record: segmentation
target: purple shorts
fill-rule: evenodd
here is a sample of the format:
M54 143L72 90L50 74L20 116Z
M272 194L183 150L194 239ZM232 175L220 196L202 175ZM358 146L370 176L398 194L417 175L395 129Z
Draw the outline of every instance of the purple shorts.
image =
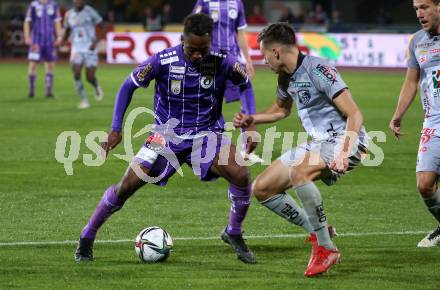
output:
M218 176L209 171L215 158L219 154L221 147L232 144L230 139L220 133L212 132L205 136L192 139L181 139L179 144L170 143L165 145L163 137L159 134L159 139L162 138L162 142L157 142L157 135L155 134L150 136L134 158L134 163L139 163L150 170L148 178L152 177L155 181L146 181L154 184L164 186L172 175L173 176L183 163L188 164L196 175L203 181L217 180Z
M52 45L46 45L32 44L29 48L28 56L28 60L31 61L39 62L41 61L52 62L57 60L57 52L56 48Z

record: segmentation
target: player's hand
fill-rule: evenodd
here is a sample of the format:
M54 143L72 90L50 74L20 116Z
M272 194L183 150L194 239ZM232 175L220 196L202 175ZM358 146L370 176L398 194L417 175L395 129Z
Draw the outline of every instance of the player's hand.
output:
M121 132L113 131L111 131L109 135L108 133L107 140L107 142L102 142L101 145L102 148L105 152L105 157L107 157L110 150L114 149L121 141L122 140L122 136Z
M257 140L257 133L255 124L251 124L250 126L246 127L246 129L245 130L248 136L246 142L246 154L250 154L250 153L254 152L257 147L259 142L253 140ZM251 137L253 136L254 138Z
M61 46L63 42L62 37L57 37L55 41L55 45L56 47L60 47Z
M398 139L401 137L399 136L405 135L401 133L401 118L393 117L391 121L390 122L389 126L390 128L393 132L394 136Z
M344 173L347 171L349 164L348 158L348 154L343 152L340 152L331 163L329 167L332 170L338 173Z
M253 65L251 61L248 61L246 64L246 71L250 80L252 80L253 79L255 75L255 71Z
M94 51L96 48L98 43L97 42L93 42L90 46L89 49L90 51Z
M253 115L249 115L241 113L236 113L233 118L233 123L234 127L239 128L246 128L252 126L250 125L254 125L254 120L252 116Z

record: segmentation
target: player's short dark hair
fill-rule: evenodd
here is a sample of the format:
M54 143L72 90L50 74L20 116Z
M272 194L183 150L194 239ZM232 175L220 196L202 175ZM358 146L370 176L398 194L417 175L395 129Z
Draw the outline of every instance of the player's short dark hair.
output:
M264 46L275 42L280 43L286 45L290 45L292 46L296 44L296 37L295 32L292 26L287 23L283 22L278 22L280 23L275 23L270 25L266 27L259 33L258 38L258 42L263 42Z
M210 37L212 34L213 26L213 22L212 18L205 14L201 13L197 13L197 14L190 15L185 18L184 23L184 35L187 36L191 33L196 35L199 36L209 35Z

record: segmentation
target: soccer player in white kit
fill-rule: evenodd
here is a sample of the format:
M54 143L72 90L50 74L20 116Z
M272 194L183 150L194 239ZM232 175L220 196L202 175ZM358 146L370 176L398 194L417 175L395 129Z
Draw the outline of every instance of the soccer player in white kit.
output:
M319 179L328 185L334 184L343 174L359 165L368 145L368 138L363 125L363 116L353 99L346 85L335 68L321 58L303 55L297 47L293 28L286 23L276 23L265 28L260 34L258 39L265 61L278 76L277 100L271 107L260 113L249 115L238 113L234 116L234 127L245 127L253 124L270 123L286 118L290 113L294 102L301 122L311 140L287 152L274 162L256 178L252 191L256 198L267 208L288 221L304 228L310 235L309 240L312 245L312 253L304 276L311 277L325 272L339 261L340 253L332 241L329 232L321 194L313 181ZM286 190L293 187L305 208L300 208Z
M71 40L72 46L70 59L74 76L75 88L81 99L78 109L85 109L90 107L90 106L84 86L81 80L81 70L84 65L86 68L86 77L88 82L94 87L95 93L95 99L100 102L103 98L103 92L96 77L96 71L98 63L98 55L97 46L99 42L103 37L104 30L102 24L102 19L95 9L90 6L85 4L84 0L73 0L74 8L68 10L65 16L64 23L65 31L63 41L65 42L71 33ZM98 25L101 33L97 38L95 30Z
M425 114L418 153L416 167L417 187L426 206L435 219L440 223L440 191L437 185L440 168L440 0L414 0L413 4L417 17L423 28L415 33L409 44L409 55L406 76L400 94L397 107L389 125L397 138L401 136L402 118L417 94L417 88L420 81L420 88L423 110ZM440 225L418 243L417 247L431 247L440 244Z

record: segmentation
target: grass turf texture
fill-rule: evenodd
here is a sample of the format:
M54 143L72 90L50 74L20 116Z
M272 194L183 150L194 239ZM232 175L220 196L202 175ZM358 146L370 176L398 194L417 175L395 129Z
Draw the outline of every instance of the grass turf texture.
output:
M14 246L0 246L0 289L121 289L125 288L180 289L438 289L439 249L416 249L415 245L425 234L345 236L335 239L342 253L342 263L331 269L330 273L318 279L307 279L302 276L309 257L309 248L301 238L263 238L247 240L259 259L257 265L246 265L237 260L231 249L219 239L209 240L174 240L174 253L165 263L149 265L140 263L134 252L133 243L97 244L95 248L95 263L79 266L72 261L76 245ZM112 117L114 97L120 84L131 70L131 66L100 66L98 76L106 95L101 104L94 101L90 85L86 84L93 108L83 111L75 109L79 100L74 91L70 68L66 65L58 65L55 76L54 100L44 99L44 75L40 66L35 99L27 99L27 67L23 64L0 64L0 138L1 144L0 167L0 242L76 240L106 187L119 180L128 164L112 155L101 167L86 167L82 162L82 154L91 154L84 144L85 136L92 130L108 130ZM367 131L379 130L387 132L387 143L376 143L384 150L385 160L381 167L364 167L356 170L340 180L336 186L328 187L318 182L324 198L328 219L342 233L428 231L435 227L435 222L425 209L416 191L414 171L419 132L423 117L418 98L405 117L403 131L407 134L398 143L387 130L404 73L342 71L343 76L364 114ZM98 235L99 240L133 239L143 227L154 225L162 226L174 237L217 237L228 221L227 182L201 183L185 165L183 178L176 174L166 187L146 186L127 202L126 206L105 224ZM302 230L284 221L260 205L254 198L245 225L245 235L301 234ZM62 165L54 159L55 142L58 135L65 130L76 130L82 137L81 153L73 166L74 176L67 176ZM257 97L257 106L260 111L273 102L276 77L269 71L260 69L253 83ZM149 89L137 91L129 110L139 106L152 107L152 84ZM294 111L289 118L277 124L278 132L301 130ZM228 121L239 108L238 103L224 105L224 116ZM253 178L265 168L260 165L251 166ZM276 140L273 159L280 154L281 140ZM135 152L142 143L143 138L133 139ZM138 118L135 133L146 123ZM261 133L272 125L258 127ZM124 154L121 145L114 153Z

